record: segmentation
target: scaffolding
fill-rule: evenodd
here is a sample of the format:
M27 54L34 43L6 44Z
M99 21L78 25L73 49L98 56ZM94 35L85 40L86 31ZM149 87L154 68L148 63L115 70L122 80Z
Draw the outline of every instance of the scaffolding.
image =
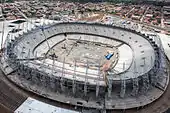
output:
M50 84L51 88L55 91L55 75L54 77L55 70L54 72L55 66L54 68L55 64L55 59L53 55L52 60L53 60L52 65L51 76L50 80Z
M150 86L149 78L148 73L146 73L146 74L142 76L142 83L143 81L142 88L142 93L145 94L146 94L146 93L148 90ZM145 58L143 58L143 63L144 61L143 68L143 72L146 72L146 70L147 66L145 62Z
M89 67L88 64L89 66L88 61L87 59L87 64L86 69L85 76L84 89L84 95L87 96L87 80L88 68Z
M123 98L124 98L126 91L126 82L124 74L124 72L121 76L121 86L120 97ZM123 72L125 69L125 63L123 63Z
M100 62L99 60L98 71L98 78L96 82L96 96L97 98L99 93L100 87L99 85L101 73L100 68Z
M65 91L64 82L64 78L63 78L65 75L65 57L64 57L62 69L62 76L60 78L60 86L63 93Z
M138 77L137 73L138 74L136 67L136 62L134 60L134 71L133 75L134 73L134 78L132 79L133 85L132 94L131 92L132 96L137 96L139 88L139 81L137 75Z
M153 61L153 58L151 56L151 65L155 66L154 67L149 73L151 77L151 84L154 86L156 86L157 82L157 75L155 74L157 70L157 67L156 69L155 65ZM155 61L157 61L156 59Z
M111 78L112 77L107 76L108 84L107 91L108 89L108 98L111 98L112 94L111 96L112 92L112 82L113 82Z
M76 92L76 80L75 82L76 78L76 60L74 60L75 64L74 65L74 71L72 83L72 90L74 96Z

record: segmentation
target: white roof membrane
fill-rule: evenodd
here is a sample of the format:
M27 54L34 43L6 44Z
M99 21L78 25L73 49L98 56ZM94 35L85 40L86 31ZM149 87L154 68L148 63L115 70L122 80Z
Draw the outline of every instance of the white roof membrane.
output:
M53 106L37 100L29 97L14 113L81 113L76 111L75 111L62 108Z

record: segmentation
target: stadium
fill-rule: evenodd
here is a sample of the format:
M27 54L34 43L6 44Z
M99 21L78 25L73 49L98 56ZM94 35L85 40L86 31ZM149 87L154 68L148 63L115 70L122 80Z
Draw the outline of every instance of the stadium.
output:
M168 62L163 50L161 42L159 38L153 36L151 37L131 29L124 28L116 26L97 23L79 22L59 22L57 23L52 23L41 26L36 26L13 38L9 34L7 37L1 60L1 68L9 80L23 89L52 100L63 103L86 108L111 110L116 109L121 110L145 106L156 100L163 95L169 83L169 75Z

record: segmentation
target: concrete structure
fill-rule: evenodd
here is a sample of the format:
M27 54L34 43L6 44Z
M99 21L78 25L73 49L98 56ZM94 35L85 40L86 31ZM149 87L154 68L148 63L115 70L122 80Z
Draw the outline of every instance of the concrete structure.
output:
M169 82L168 70L166 64L167 63L160 41L155 41L151 38L135 31L118 27L106 25L90 23L58 23L56 24L46 25L32 29L23 34L21 34L13 39L11 39L9 34L5 44L5 50L1 62L2 62L1 66L2 70L6 73L8 78L18 85L28 90L48 98L72 105L101 109L125 109L143 106L152 102L160 97L164 92ZM108 62L115 64L109 67L107 70L103 70L107 61L101 57L99 53L91 52L92 47L102 49L104 47L108 49L114 50L114 57ZM81 54L76 50L81 47L82 49L89 47L87 51L86 57L82 56L78 59L74 60L76 55ZM55 49L59 49L62 51L68 50L69 55L60 53ZM88 62L89 58L94 58L94 53L96 53L97 57L90 61L93 63ZM63 46L73 41L70 47ZM101 64L99 61L105 62ZM81 46L84 45L84 48Z

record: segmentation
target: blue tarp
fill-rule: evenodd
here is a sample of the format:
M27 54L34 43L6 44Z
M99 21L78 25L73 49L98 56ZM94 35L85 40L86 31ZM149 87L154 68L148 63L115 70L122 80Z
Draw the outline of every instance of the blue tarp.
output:
M108 60L110 60L110 59L113 55L113 53L110 53L104 57Z

